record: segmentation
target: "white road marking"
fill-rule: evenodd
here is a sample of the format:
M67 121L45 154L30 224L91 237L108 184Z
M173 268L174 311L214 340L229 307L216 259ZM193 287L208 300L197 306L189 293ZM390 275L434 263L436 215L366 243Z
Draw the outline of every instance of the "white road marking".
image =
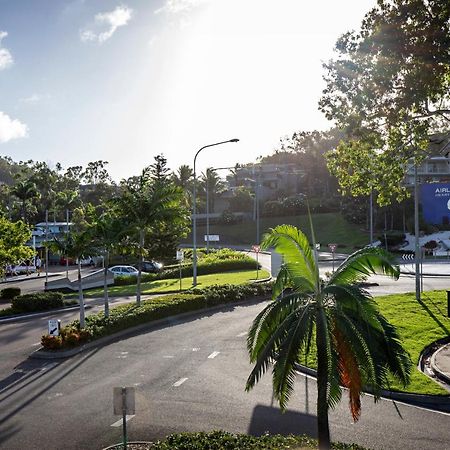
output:
M59 364L55 362L53 363L48 364L40 369L42 371L50 369L52 369L52 368L57 366Z
M192 348L193 353L194 352L197 352L201 349L199 348Z
M33 347L38 346L42 345L41 344L41 342L37 342L37 343L32 344Z
M209 355L208 358L208 359L212 359L216 357L216 356L220 354L220 352L216 351L215 351Z
M178 387L184 383L184 382L188 380L188 378L181 378L181 379L174 383L173 385L174 387Z
M174 358L174 356L172 355L164 355L163 358Z
M119 419L119 420L111 425L111 427L118 427L122 426L123 420L124 419ZM134 415L126 415L126 422L127 422L134 417L136 416Z
M242 337L247 335L247 332L243 332L241 333L240 333L236 336L238 337Z

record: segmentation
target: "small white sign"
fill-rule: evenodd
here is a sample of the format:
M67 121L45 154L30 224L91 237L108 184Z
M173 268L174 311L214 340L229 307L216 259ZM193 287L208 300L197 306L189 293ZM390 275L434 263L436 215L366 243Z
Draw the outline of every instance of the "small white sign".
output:
M51 320L48 320L48 334L51 336L59 336L60 332L60 320L53 319L49 319Z
M113 397L114 415L121 415L125 414L127 415L131 415L135 414L135 387L113 387Z
M316 243L315 246L316 250L320 250L321 244L320 243Z
M181 261L185 260L184 259L184 254L183 250L177 250L176 253L176 260Z
M338 244L334 243L330 243L329 245L328 243L328 246L331 252L334 253L336 249Z
M208 235L204 235L204 238L205 242L216 242L220 241L220 239L219 235L209 235L209 239L208 240Z
M258 245L252 245L252 251L256 253L259 253L260 251L260 246Z

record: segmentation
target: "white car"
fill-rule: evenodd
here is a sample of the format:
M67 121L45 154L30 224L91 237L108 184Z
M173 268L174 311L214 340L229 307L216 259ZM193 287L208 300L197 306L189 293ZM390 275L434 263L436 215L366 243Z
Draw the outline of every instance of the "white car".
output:
M122 265L118 265L110 268L108 270L114 274L114 277L119 276L136 276L138 275L138 271L135 267L131 266Z

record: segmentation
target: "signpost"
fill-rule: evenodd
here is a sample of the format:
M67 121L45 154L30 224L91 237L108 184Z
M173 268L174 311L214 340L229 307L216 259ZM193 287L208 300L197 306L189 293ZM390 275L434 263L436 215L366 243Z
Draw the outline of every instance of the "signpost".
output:
M59 320L54 319L50 319L49 321L48 319L48 334L51 336L58 336L60 335L61 321Z
M259 260L260 246L258 245L252 245L252 251L256 253L256 279L258 279L259 275Z
M332 272L334 272L334 257L335 251L337 247L338 244L334 243L329 243L328 246L332 254Z
M127 448L127 439L126 416L135 414L135 387L113 387L113 397L114 415L122 415L123 425L123 449L126 450Z
M184 260L184 254L183 250L177 250L176 253L176 259L178 260L179 264L179 273L180 289L180 293L182 289L182 263Z
M220 240L220 236L218 235L204 235L204 241L207 242L219 242Z

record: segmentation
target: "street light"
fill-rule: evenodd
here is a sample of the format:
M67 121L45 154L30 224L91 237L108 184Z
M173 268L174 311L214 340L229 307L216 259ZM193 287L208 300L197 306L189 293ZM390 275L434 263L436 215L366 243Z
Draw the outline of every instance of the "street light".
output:
M193 191L193 286L197 286L197 250L196 227L196 160L198 155L202 150L206 148L228 143L235 143L239 141L239 139L235 138L233 139L219 142L201 147L196 153L194 159L194 168Z

